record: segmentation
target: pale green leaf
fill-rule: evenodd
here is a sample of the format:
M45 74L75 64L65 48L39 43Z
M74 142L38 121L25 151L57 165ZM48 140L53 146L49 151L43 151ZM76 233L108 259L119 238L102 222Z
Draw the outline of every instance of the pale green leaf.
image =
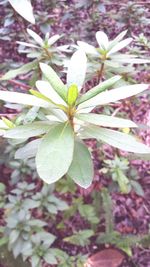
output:
M30 23L35 24L35 19L33 13L33 9L31 3L31 1L29 0L8 0L9 2L15 10L18 13L25 19L30 22Z
M18 75L24 74L34 69L36 69L38 64L37 65L37 60L30 62L21 66L20 68L12 70L9 71L0 78L0 80L7 80L12 79L16 77Z
M110 51L109 49L109 52L106 54L109 56L122 49L132 42L133 39L132 38L128 38L118 43L114 46L113 47Z
M60 79L54 70L49 66L43 63L40 63L40 67L43 74L54 90L66 101L67 97L67 88L64 84Z
M23 93L16 92L4 91L0 91L0 100L2 100L6 102L10 102L13 103L26 105L33 106L42 107L46 108L51 107L51 104L47 102L32 95L27 94Z
M87 54L98 56L99 56L99 54L94 46L90 45L89 44L82 41L78 41L77 43L80 48Z
M74 84L77 85L77 86L79 90L80 91L83 85L85 78L86 71L87 65L87 59L84 51L80 49L73 54L70 60L67 73L67 86L69 87Z
M91 185L94 174L93 169L93 165L90 153L87 147L81 142L77 140L75 142L75 146L74 151L73 160L67 173L69 177L73 179L75 183L86 189L87 188Z
M102 128L95 126L90 127L86 126L84 131L83 134L86 138L95 138L104 142L110 145L125 151L136 153L141 153L145 154L150 153L150 147L149 147L142 143L136 140L136 138L128 134L123 133L113 130Z
M103 32L102 31L98 31L97 33L96 31L96 39L99 45L100 49L105 50L109 49L108 48L109 43L107 35Z
M74 135L73 130L69 123L62 123L52 128L44 138L39 146L36 158L36 161L37 171L39 175L46 183L50 184L55 182L61 178L62 176L66 174L72 161L73 156L74 144Z
M52 265L52 264L56 265L57 264L57 260L55 256L50 252L48 252L44 255L43 259L44 257L44 259L47 263Z
M38 147L41 141L41 139L38 139L34 140L28 143L24 146L18 149L15 154L15 159L17 159L26 160L30 158L35 157L36 153L37 153Z
M45 133L49 131L52 126L53 125L49 122L35 122L31 124L28 124L16 127L10 130L7 130L7 131L4 135L5 138L20 139L26 139L34 136L38 136Z
M108 50L112 50L110 49L115 46L117 43L121 41L126 34L128 30L124 30L126 31L122 31L119 35L117 35L115 39L109 42Z
M135 123L130 120L126 119L119 118L111 116L95 114L94 113L90 113L88 114L76 114L75 116L77 119L82 120L89 123L105 127L125 128L128 127L128 128L133 127L138 127Z
M115 83L121 79L121 76L117 75L101 83L94 87L79 98L78 103L79 104L80 104L94 97L99 94L103 91L114 85Z
M44 44L43 40L42 39L37 33L30 29L27 29L28 34L35 40L35 42L41 46L45 45Z
M41 94L42 94L53 101L54 102L58 104L66 105L65 101L60 97L60 96L47 81L37 81L36 84L36 86Z
M90 99L79 105L78 109L88 108L89 107L93 107L93 108L100 105L105 105L112 102L116 102L116 101L130 97L142 92L147 89L148 89L149 85L147 84L136 84L134 85L130 85L124 86L110 90L103 92Z
M48 39L48 44L49 46L53 45L56 41L60 39L62 36L58 34L54 35Z

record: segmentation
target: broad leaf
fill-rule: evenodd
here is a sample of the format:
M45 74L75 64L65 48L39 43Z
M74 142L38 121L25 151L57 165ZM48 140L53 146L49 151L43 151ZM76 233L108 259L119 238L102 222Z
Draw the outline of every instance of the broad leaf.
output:
M89 107L93 107L93 108L100 105L103 105L123 99L136 95L139 93L143 92L144 90L148 89L149 85L147 84L135 84L137 85L132 85L124 86L114 89L104 92L101 93L79 105L79 109L87 108Z
M34 61L33 61L29 63L25 64L19 68L17 69L11 70L9 71L0 78L0 80L7 80L12 79L19 75L24 74L34 69L36 69L38 64L37 65L37 60L36 60Z
M47 102L32 95L16 92L4 91L0 91L0 100L2 100L6 102L8 102L20 104L32 106L42 107L46 108L51 107L51 104Z
M89 127L87 126L82 134L87 138L95 138L104 142L110 145L125 151L136 153L141 153L145 154L150 153L150 147L149 147L144 144L137 141L136 138L127 134L123 133L113 130L102 128L95 126Z
M118 81L121 79L121 76L117 75L101 83L94 87L79 98L78 103L79 104L80 104L92 98L100 93L105 90L112 86Z
M87 147L81 142L77 140L75 142L75 146L74 151L73 160L67 173L69 177L73 179L75 183L86 189L87 188L91 185L94 173L93 172L93 165L90 153Z
M46 183L50 184L55 182L61 178L62 176L66 174L69 168L72 161L73 156L74 144L74 135L73 130L69 123L62 123L52 128L48 133L43 139L38 149L36 160L37 171L39 175Z
M45 133L49 131L52 126L53 125L49 122L33 122L35 123L19 126L7 131L4 135L5 138L20 139L26 139L34 136L38 136Z
M77 86L79 90L80 91L83 85L85 78L87 63L87 59L84 51L80 49L73 54L70 60L67 73L67 86L69 87L74 84L77 85Z
M25 19L30 22L30 23L35 24L35 19L33 13L33 9L31 3L31 1L29 0L8 0L9 2L16 11L18 13Z
M137 127L137 125L133 122L131 120L119 118L111 116L95 114L92 113L88 114L84 114L80 113L82 114L76 114L75 117L86 122L97 125L105 127L125 128L128 127Z
M54 70L49 66L43 63L40 63L40 67L43 74L47 80L57 93L66 101L67 97L67 88L64 84L60 79Z
M41 139L38 139L34 140L28 143L24 146L18 149L15 154L15 159L19 159L24 160L34 157L35 157L36 153L37 153L38 147L41 141Z

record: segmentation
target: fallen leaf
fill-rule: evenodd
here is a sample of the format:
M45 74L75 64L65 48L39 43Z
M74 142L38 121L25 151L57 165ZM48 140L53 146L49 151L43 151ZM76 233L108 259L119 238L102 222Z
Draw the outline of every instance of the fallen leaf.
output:
M88 259L84 266L85 267L119 267L122 262L124 258L124 255L122 253L115 249L105 249L93 255L89 258Z

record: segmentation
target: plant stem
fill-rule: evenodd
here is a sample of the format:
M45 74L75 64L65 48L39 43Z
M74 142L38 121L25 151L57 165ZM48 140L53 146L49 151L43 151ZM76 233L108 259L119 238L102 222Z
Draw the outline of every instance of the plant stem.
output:
M98 83L100 83L103 75L104 67L104 61L101 65L98 75Z

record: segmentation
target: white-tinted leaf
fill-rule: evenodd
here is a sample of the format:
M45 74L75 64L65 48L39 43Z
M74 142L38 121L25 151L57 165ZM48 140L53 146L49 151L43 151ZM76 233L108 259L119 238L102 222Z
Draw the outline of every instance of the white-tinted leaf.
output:
M22 139L26 138L26 139L31 137L40 135L45 133L49 131L52 126L50 123L42 122L33 122L35 123L19 126L7 131L4 135L4 137L9 138L18 139Z
M38 147L41 141L41 139L38 139L34 140L28 143L24 146L18 149L15 154L15 159L19 159L24 160L34 157L35 157L36 153L37 153Z
M32 30L31 29L27 29L28 34L34 39L36 43L37 43L41 46L43 46L44 43L41 37L36 33Z
M74 136L72 128L69 123L62 123L52 128L48 133L43 139L38 149L36 160L37 171L39 175L46 183L50 184L55 182L60 179L63 175L65 175L68 170L73 158L74 142Z
M107 54L109 56L118 51L122 49L132 42L132 38L128 38L124 40L115 45Z
M125 58L115 58L114 56L115 61L120 63L135 64L143 64L150 63L150 60L149 59L135 58L126 58L126 56L123 57Z
M18 13L25 19L30 22L30 23L35 24L35 19L33 13L33 9L31 3L31 1L29 0L8 0L9 2L16 11Z
M9 71L1 77L0 76L0 80L8 80L14 78L18 75L24 74L29 72L29 71L33 70L37 68L37 60L36 60L34 61L33 61L29 63L25 64L19 68L12 70Z
M99 54L95 48L94 46L90 45L89 44L82 41L78 41L77 43L80 48L87 54L89 54L99 56Z
M44 255L43 259L44 257L44 259L47 263L52 265L52 264L56 265L57 263L56 257L52 254L52 253L48 252Z
M58 104L66 105L65 101L60 97L60 96L47 81L37 81L36 84L37 89L38 87L39 92L49 98L54 102Z
M0 129L8 129L8 126L6 124L3 120L0 120Z
M58 35L55 35L48 39L48 45L50 46L54 44L55 42L61 38L61 35L57 34Z
M73 54L70 60L67 73L67 86L69 87L74 84L77 85L79 90L81 90L82 87L85 79L87 59L84 51L80 49Z
M93 113L89 113L91 114L76 114L76 118L79 118L77 119L82 120L89 123L105 127L109 127L124 128L129 127L127 128L133 127L137 127L137 126L133 121L126 119L119 118L111 116L95 114Z
M150 153L150 147L149 147L144 144L137 141L136 138L130 135L116 131L108 129L102 128L95 126L91 126L93 127L85 127L85 131L82 133L88 138L92 138L92 137L102 141L110 145L125 151L136 153L141 153L145 154Z
M60 79L54 70L49 66L43 63L40 63L40 67L43 74L47 80L57 93L66 101L67 97L67 88L64 84Z
M28 47L34 48L38 48L40 47L34 44L20 41L17 41L17 44Z
M114 89L103 92L90 99L79 105L79 109L81 109L91 107L93 106L93 108L99 105L103 105L123 99L136 95L139 93L143 92L144 90L148 89L149 84L135 84L137 85L132 85L124 86Z
M69 177L73 179L75 183L76 183L82 187L84 188L88 188L91 185L94 173L93 170L93 165L90 153L87 147L81 142L77 140L75 142L75 146L74 151L73 160L71 164L67 174L69 175Z
M118 81L121 79L121 76L117 75L101 83L94 87L79 98L78 103L79 104L88 100L92 98L100 93L105 90L112 86Z
M47 102L43 100L32 95L16 92L4 91L0 91L0 100L2 100L8 102L20 104L32 106L42 107L46 108L51 107L50 103Z
M115 46L117 43L121 41L126 34L128 30L124 30L126 31L123 31L118 35L117 36L114 40L110 41L109 44L108 50L112 50L110 49Z
M107 50L108 48L109 43L107 35L103 32L102 31L98 31L97 33L96 31L96 39L98 43L100 48L103 50Z

